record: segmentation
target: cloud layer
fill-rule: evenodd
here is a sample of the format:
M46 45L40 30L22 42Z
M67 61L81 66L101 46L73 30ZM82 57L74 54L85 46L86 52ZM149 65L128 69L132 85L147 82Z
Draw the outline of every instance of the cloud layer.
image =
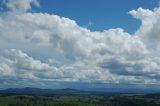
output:
M92 32L88 29L80 26L73 20L67 18L52 14L44 13L36 13L28 12L29 9L31 9L32 5L39 6L39 2L36 0L4 0L4 4L9 10L4 12L0 14L0 76L1 83L5 86L5 84L10 84L10 80L15 80L20 83L25 80L25 82L36 82L36 84L41 81L49 81L84 82L88 82L115 83L124 84L122 83L131 84L160 84L158 80L160 79L160 57L159 53L160 31L160 7L153 10L144 9L140 8L137 10L133 10L129 12L134 18L141 20L142 24L135 34L131 35L120 28L105 30L101 32L96 31Z
M21 12L19 11L24 12L28 10L31 9L31 6L35 6L39 7L40 5L38 1L36 0L3 0L3 2L8 9L12 11L16 11L19 12L17 11Z

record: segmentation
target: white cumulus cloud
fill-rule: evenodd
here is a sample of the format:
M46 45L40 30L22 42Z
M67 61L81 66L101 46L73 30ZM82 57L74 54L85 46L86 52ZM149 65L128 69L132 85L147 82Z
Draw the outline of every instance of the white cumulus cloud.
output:
M13 11L23 11L23 12L28 10L31 9L31 5L33 5L39 7L40 5L38 1L36 0L3 0L3 1L7 8Z
M114 83L155 84L159 84L158 80L160 79L160 57L159 52L160 32L160 28L159 24L160 20L160 9L158 8L152 10L139 8L138 10L133 10L129 12L133 17L142 21L142 24L133 36L120 28L112 29L101 31L95 31L93 32L86 28L80 26L73 20L53 14L43 13L39 13L25 12L30 9L31 9L31 5L39 6L39 2L36 0L5 0L5 5L12 11L0 13L0 50L3 52L0 52L0 73L1 71L0 79L27 79L31 81L31 82L35 80L42 81L65 81L72 82L76 81L83 82L93 82ZM24 12L14 12L18 10L23 11Z

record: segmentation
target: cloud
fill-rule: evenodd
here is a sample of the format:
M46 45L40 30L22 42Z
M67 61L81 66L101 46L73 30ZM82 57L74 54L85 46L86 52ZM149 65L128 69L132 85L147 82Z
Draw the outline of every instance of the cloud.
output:
M38 1L36 0L5 0L3 1L6 7L12 11L24 11L24 12L30 9L31 9L31 5L33 5L39 7L40 5Z
M30 57L26 54L19 50L11 49L12 50L7 50L5 51L5 55L2 57L1 55L1 63L3 67L1 67L4 72L5 69L6 74L13 77L18 77L22 78L35 79L40 77L44 77L45 79L45 77L49 78L50 76L49 72L50 73L52 73L53 80L55 77L59 77L59 78L63 76L62 73L58 72L57 74L57 69L54 67L48 66L50 65L41 62L41 61L33 59L34 58ZM37 77L36 74L39 73L39 74ZM42 71L44 74L41 75ZM12 74L13 73L15 74Z
M26 79L32 81L30 80L47 81L45 80L52 81L72 81L70 82L78 81L87 82L96 81L100 80L101 81L103 77L106 78L103 74L108 72L105 72L103 73L97 70L96 69L95 71L96 67L91 68L87 66L83 63L79 63L73 64L69 66L64 66L59 68L59 69L53 66L47 65L49 64L44 63L39 60L34 59L26 54L19 50L12 49L10 50L5 50L5 52L1 54L3 54L4 55L0 57L0 61L1 65L0 66L1 78L7 78L17 80L15 79L22 80Z
M160 8L155 8L153 11L151 10L139 8L137 11L134 10L129 13L131 14L138 19L140 19L142 22L142 24L140 28L136 33L136 37L137 35L141 40L147 47L149 49L155 52L155 54L157 54L159 50L159 45L160 37L159 32L160 34L160 28L159 24L160 18L159 12L160 14Z
M159 45L160 39L159 35L160 9L158 8L151 10L139 8L138 10L133 10L129 12L133 17L142 21L142 24L133 36L120 28L105 30L101 32L97 31L93 32L86 28L80 26L73 20L53 14L43 13L39 13L25 12L29 9L31 9L31 3L38 5L38 1L32 0L15 0L17 1L9 0L5 0L6 6L12 11L0 13L0 50L5 52L0 52L0 73L1 71L0 79L7 79L19 81L18 79L24 80L32 82L37 81L37 83L40 81L55 81L78 82L90 82L113 83L140 84L159 84L160 72L160 66ZM13 12L18 10L24 11L22 12Z
M144 55L147 51L144 44L137 38L132 36L121 29L120 28L107 30L103 32L92 32L89 30L84 28L77 25L76 22L67 18L57 16L57 15L44 14L40 13L26 13L24 14L15 14L8 14L3 17L2 18L2 24L4 24L8 27L4 27L4 25L1 25L1 36L3 36L5 40L6 39L12 39L13 33L15 33L12 42L17 43L15 44L20 43L21 45L25 43L31 43L39 45L45 45L52 46L58 51L70 58L77 59L89 58L93 58L97 56L107 55L111 54L118 55L128 52L132 53L134 55ZM10 31L9 32L6 30L10 29ZM24 17L28 17L27 19ZM48 20L47 22L45 21ZM9 36L4 36L7 35ZM92 54L94 55L89 55Z

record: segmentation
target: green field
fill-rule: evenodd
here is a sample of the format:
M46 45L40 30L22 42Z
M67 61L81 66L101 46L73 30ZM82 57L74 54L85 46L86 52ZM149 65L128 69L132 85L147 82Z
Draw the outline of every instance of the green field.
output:
M0 106L160 106L160 97L153 97L135 96L127 96L123 95L115 96L96 96L92 95L74 96L54 96L50 97L44 96L31 96L21 95L7 96L1 95L0 98Z

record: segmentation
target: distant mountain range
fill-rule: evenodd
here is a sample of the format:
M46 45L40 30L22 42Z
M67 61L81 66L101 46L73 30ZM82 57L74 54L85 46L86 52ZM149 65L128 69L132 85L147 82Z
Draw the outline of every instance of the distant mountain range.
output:
M70 95L83 94L87 94L87 93L86 91L82 91L74 89L67 88L63 89L47 89L33 88L28 87L26 88L11 88L4 90L0 90L1 95L2 94L6 94L10 95L11 94L26 95Z
M0 90L1 95L2 94L9 95L14 95L12 94L19 95L52 95L50 96L55 95L96 95L94 94L99 95L104 95L121 94L147 94L156 93L160 93L160 91L156 90L142 89L132 89L116 88L106 88L90 89L86 89L80 90L68 88L62 89L48 89L32 88L29 87L25 88L11 88L4 90Z
M47 89L33 88L28 87L26 88L11 88L4 90L0 90L0 93L3 94L20 94L24 95L22 94L33 95L60 95L75 94L80 93L82 92L74 89L67 88L65 89Z

